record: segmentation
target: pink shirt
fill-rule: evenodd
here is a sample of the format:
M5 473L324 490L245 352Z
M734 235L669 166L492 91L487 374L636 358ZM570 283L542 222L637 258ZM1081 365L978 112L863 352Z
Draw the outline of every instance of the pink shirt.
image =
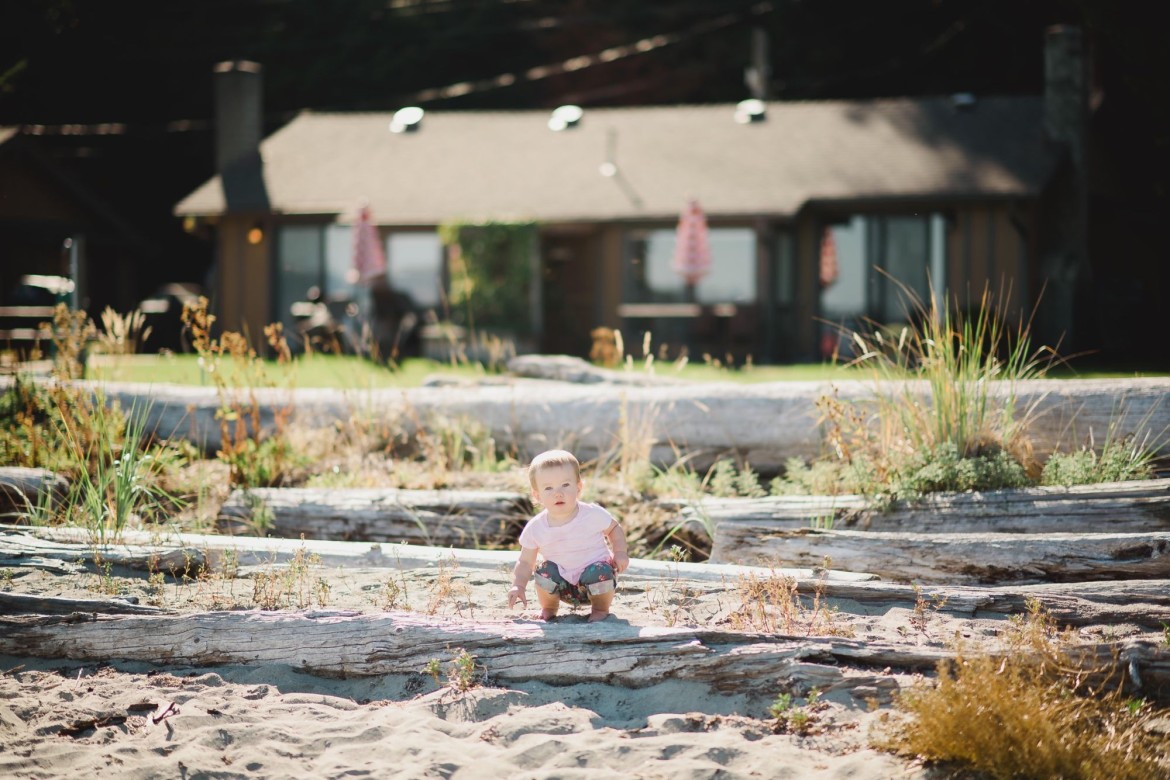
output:
M522 547L537 549L544 560L555 562L563 578L572 584L577 585L581 574L590 564L609 560L611 556L604 533L615 521L608 511L596 504L578 501L578 512L574 518L562 526L550 526L548 522L548 511L544 510L529 520L518 539Z

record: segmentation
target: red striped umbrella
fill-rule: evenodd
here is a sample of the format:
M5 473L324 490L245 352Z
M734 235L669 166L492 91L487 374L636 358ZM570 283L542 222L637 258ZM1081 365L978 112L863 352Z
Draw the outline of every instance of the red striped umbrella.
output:
M386 261L378 231L371 218L371 211L368 205L362 205L359 210L358 217L353 230L353 266L359 282L367 282L376 277L386 273Z
M676 240L672 269L681 276L688 286L693 286L710 272L711 258L706 217L697 200L691 198L680 216L676 232Z

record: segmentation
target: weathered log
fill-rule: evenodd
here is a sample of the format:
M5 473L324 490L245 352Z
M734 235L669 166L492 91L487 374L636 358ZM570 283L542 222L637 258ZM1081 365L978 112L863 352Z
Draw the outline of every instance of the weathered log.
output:
M854 495L826 496L774 496L762 498L705 498L699 501L661 500L656 505L677 513L674 522L690 523L697 527L708 527L726 520L750 522L777 530L797 530L816 526L840 530L990 533L1070 533L1170 531L1170 478L1067 487L1041 487L983 492L932 494L913 502L899 501L889 508L875 508L865 497Z
M97 565L107 565L145 571L157 571L167 573L196 573L208 564L205 552L196 548L155 545L100 544L92 542L71 543L54 541L34 533L34 529L22 529L28 532L0 532L0 565L13 566L28 566L45 559L66 562L82 562Z
M544 382L539 393L532 390L534 380L517 380L511 384L476 387L432 387L350 393L321 389L280 390L265 388L239 390L239 401L249 406L253 396L260 405L263 427L273 429L276 410L287 410L301 423L318 428L349 419L356 410L397 423L405 436L435 417L473 420L487 428L498 442L511 444L524 456L562 442L586 460L613 451L626 431L637 430L650 446L651 458L657 464L673 464L682 454L694 468L703 468L719 456L732 452L760 471L778 471L789 457L815 458L822 450L815 403L819 397L835 392L843 399L870 400L877 386L884 392L898 392L902 385L879 385L866 381L686 384L677 386L631 387ZM1039 380L994 386L993 393L1006 396L1014 389L1018 408L1029 415L1028 434L1037 453L1117 437L1154 435L1150 443L1164 453L1170 451L1170 442L1161 433L1170 429L1170 378L1137 378L1122 380ZM214 388L149 384L107 383L102 386L107 398L121 402L123 408L144 410L148 428L162 436L184 437L211 453L219 447L220 427L215 415L225 402ZM927 398L927 387L921 383L909 384L912 398Z
M978 619L998 616L1027 614L1035 602L1062 627L1127 624L1158 630L1170 623L1170 580L1126 580L983 587L968 585L910 585L888 582L863 582L802 580L796 583L797 591L807 596L815 593L843 612L873 614L894 608L915 609L925 604L938 612L961 618Z
M148 605L142 605L123 599L81 599L0 592L0 614L51 614L55 615L80 613L105 614L166 614L171 611Z
M429 568L452 562L461 567L507 571L516 563L519 551L449 548L403 544L361 543L344 541L169 533L164 536L149 532L129 530L122 533L123 547L142 548L147 557L156 549L181 549L198 553L197 563L209 569L218 569L227 556L237 565L263 565L284 564L309 554L328 567ZM830 570L785 568L781 570L705 563L677 563L633 558L627 576L686 578L699 581L729 581L744 574L771 575L777 573L799 580L858 582L877 580L874 574ZM90 538L86 530L69 527L37 527L0 525L0 540L5 540L14 557L12 565L22 565L39 551L53 549L63 559L72 561L84 556ZM31 539L54 543L58 545L36 543L24 544Z
M746 521L724 521L717 526L711 558L712 562L757 565L772 563L794 566L810 566L830 560L834 567L867 571L889 579L927 583L1065 582L1125 578L1156 579L1170 577L1170 533L1082 534L909 533L804 529L790 531L776 530L772 525Z
M514 539L532 509L526 495L512 492L376 489L316 489L286 488L235 490L221 507L218 519L220 530L261 529L268 535L288 538L325 539L423 544L434 546L471 546Z
M65 478L47 469L5 466L0 468L0 517L14 517L28 514L39 506L53 507L63 501L68 494L69 484Z
M446 660L464 651L475 657L477 667L497 683L537 681L553 684L600 682L638 688L673 679L702 682L716 688L731 686L738 692L775 692L778 679L789 679L804 668L844 664L861 669L929 670L954 653L944 649L833 638L803 638L683 628L639 627L616 621L598 625L517 621L489 623L397 612L372 615L333 612L280 613L252 611L159 616L89 616L0 618L0 654L91 661L119 660L203 666L222 664L258 665L283 664L311 674L357 676L418 673L433 659ZM1108 662L1115 651L1148 695L1159 699L1170 693L1170 651L1144 641L1129 641L1085 650L1088 665ZM818 669L813 679L824 685L829 670Z

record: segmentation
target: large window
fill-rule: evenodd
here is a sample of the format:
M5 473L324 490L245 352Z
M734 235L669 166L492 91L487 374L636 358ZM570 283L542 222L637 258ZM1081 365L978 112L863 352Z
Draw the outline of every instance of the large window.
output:
M756 256L754 231L746 228L716 228L709 230L712 270L695 285L695 302L702 304L731 303L750 303L756 300ZM672 268L675 240L675 230L634 231L629 237L625 271L624 303L683 302L687 293L685 282Z
M826 356L841 345L834 328L865 329L866 319L885 325L911 320L916 302L928 304L932 290L938 296L945 285L945 221L938 215L857 216L845 222L829 226L822 240L821 259L833 266L831 272L822 266L821 316L830 322L822 339L822 350Z
M352 226L339 224L281 225L278 237L277 273L274 282L276 311L294 347L299 346L296 336L298 323L303 319L304 310L294 313L296 305L315 297L326 305L334 319L352 332L355 339L359 339L372 314L372 299L370 285L357 283L353 268ZM408 295L416 308L423 310L439 307L442 251L438 235L433 232L414 231L390 234L386 241L387 279L391 287Z
M388 276L392 287L407 294L420 310L438 310L441 302L441 287L442 247L438 234L433 232L403 232L390 234L387 243Z

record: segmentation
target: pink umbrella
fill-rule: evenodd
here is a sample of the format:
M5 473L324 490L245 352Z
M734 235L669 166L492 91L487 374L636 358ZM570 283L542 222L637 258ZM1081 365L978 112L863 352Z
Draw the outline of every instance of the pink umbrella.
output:
M823 232L821 243L819 274L820 284L822 288L832 285L838 279L839 269L835 241L831 229L826 227Z
M706 217L696 198L690 200L680 216L676 232L676 241L672 267L683 279L692 293L694 285L710 272L711 258Z
M358 217L353 230L353 267L359 282L367 282L386 273L386 261L377 228L373 222L368 204L363 204L359 210Z

